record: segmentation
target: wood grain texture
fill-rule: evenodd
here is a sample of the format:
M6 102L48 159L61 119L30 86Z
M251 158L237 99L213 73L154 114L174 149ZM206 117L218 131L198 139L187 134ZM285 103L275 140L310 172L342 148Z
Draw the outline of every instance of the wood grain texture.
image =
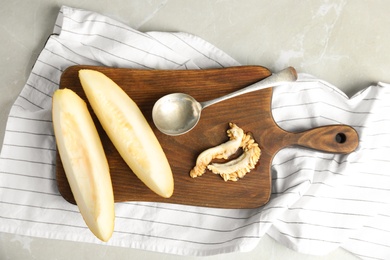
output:
M165 199L153 193L136 177L125 163L103 130L95 115L89 107L102 141L108 159L113 184L115 201L150 201L222 208L253 208L261 206L268 202L271 192L271 177L270 168L273 157L283 147L298 145L330 152L348 153L354 150L358 143L358 136L353 128L341 125L317 128L301 133L289 133L279 128L274 122L271 111L272 88L246 94L214 105L203 110L200 122L192 131L180 136L167 136L158 131L152 121L152 106L163 95L175 92L183 92L191 95L199 101L209 100L239 89L264 78L271 74L269 70L260 66L248 66L203 70L141 70L85 66L74 66L67 69L62 75L60 87L72 89L87 101L78 78L78 70L85 68L101 71L120 85L138 105L154 131L166 154L174 175L175 189L172 198ZM189 172L193 167L198 155L204 150L228 140L226 133L229 122L233 122L246 131L251 132L263 152L257 167L238 182L224 182L220 176L208 172L202 176L194 179L189 177ZM60 157L57 152L57 182L60 194L69 202L75 203L63 169Z

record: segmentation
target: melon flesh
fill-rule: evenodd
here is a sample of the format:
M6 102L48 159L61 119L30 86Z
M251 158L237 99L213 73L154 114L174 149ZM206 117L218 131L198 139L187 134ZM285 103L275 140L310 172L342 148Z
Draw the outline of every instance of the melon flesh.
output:
M80 81L85 93L92 108L103 128L123 159L140 180L155 193L165 198L171 197L174 189L174 184L172 172L165 154L159 142L149 124L137 105L127 94L127 93L112 80L104 74L95 70L83 69L79 71Z
M113 234L115 216L113 191L108 163L98 133L85 103L78 95L71 90L67 89L59 89L53 94L52 114L54 130L58 149L67 179L78 207L83 218L89 228L96 237L103 241L108 241Z

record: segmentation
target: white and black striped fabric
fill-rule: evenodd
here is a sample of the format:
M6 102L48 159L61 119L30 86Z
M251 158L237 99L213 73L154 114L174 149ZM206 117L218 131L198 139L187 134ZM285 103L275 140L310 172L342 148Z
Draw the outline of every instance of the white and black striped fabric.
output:
M356 151L347 155L335 155L295 148L287 148L280 151L274 159L272 169L272 197L268 204L258 209L238 210L215 209L169 204L128 202L116 204L115 232L108 245L128 247L185 255L209 255L253 249L264 234L268 234L283 244L297 251L310 254L325 254L341 246L362 259L390 259L390 85L379 83L360 92L350 99L334 86L305 74L300 74L298 82L275 89L272 107L275 120L283 128L290 131L300 131L318 126L339 123L352 125L360 134L360 145ZM61 73L70 65L83 64L152 69L201 69L226 67L239 65L235 60L200 38L184 33L153 32L142 33L107 17L88 11L62 7L52 35L48 40L33 68L27 83L12 107L7 123L5 137L0 158L0 231L39 237L96 243L100 243L87 228L76 206L67 203L58 192L55 179L55 158L56 154L51 117L51 96L58 86Z

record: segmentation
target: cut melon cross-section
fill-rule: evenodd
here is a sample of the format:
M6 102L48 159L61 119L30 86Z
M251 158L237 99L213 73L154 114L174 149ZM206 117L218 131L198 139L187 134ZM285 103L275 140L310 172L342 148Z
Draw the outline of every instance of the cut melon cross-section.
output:
M107 160L98 133L85 103L76 93L69 89L59 89L53 94L52 114L54 130L58 149L67 179L79 210L87 225L94 235L103 241L108 241L111 237L113 232L115 219L113 189Z
M92 108L103 128L123 159L140 180L148 187L157 194L165 198L171 197L174 189L174 184L172 172L166 156L158 140L146 119L137 105L121 87L104 74L95 70L83 69L79 71L79 76L82 87Z

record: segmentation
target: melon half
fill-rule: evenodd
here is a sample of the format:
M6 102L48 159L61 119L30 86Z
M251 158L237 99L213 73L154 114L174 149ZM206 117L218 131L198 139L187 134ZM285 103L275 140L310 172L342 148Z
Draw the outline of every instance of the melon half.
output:
M166 156L158 140L146 119L137 105L121 87L104 74L95 70L85 69L79 70L79 76L82 87L92 108L103 128L121 156L137 177L149 188L157 194L165 198L171 197L174 189L174 182L172 172Z
M76 93L68 89L60 89L55 91L53 96L52 115L54 130L58 149L66 176L77 205L84 220L89 228L96 237L103 241L108 241L111 237L113 232L115 219L113 190L111 180L108 163L97 131L93 121L85 103Z

